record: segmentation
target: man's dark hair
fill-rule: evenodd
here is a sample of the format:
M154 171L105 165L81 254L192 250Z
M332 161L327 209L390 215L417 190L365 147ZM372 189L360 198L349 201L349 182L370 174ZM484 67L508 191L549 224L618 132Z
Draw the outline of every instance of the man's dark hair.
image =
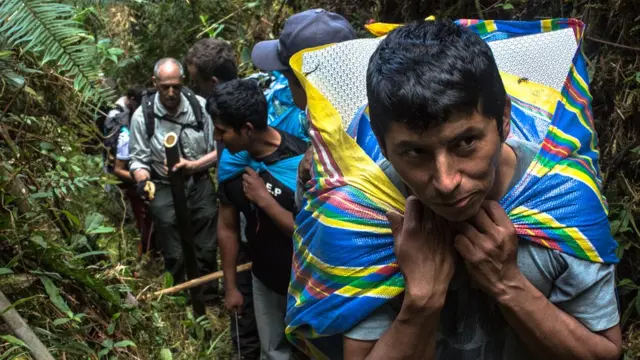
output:
M452 114L459 113L470 115L477 111L483 115L497 120L498 131L502 137L503 112L506 100L506 92L490 47L479 36L468 29L447 21L424 21L407 25L394 30L381 43L370 59L367 74L367 91L372 129L381 139L390 126L391 122L401 122L413 129L421 131L448 121Z
M236 60L233 49L227 42L218 39L206 38L198 41L189 49L185 59L186 65L195 65L199 77L203 79L211 78L215 76L222 82L233 80L237 78L238 73Z
M139 105L142 101L142 99L145 88L141 86L135 86L128 89L127 88L126 97L129 98L133 98Z
M213 119L231 127L238 132L246 123L251 123L256 130L263 130L267 129L268 108L264 95L256 81L255 80L233 80L220 84L216 87L214 95L208 99L206 108Z

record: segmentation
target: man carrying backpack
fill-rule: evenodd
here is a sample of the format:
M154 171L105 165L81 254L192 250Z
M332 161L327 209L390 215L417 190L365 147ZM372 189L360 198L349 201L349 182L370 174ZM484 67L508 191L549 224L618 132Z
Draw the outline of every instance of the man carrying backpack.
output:
M114 175L122 182L119 186L120 190L124 192L129 200L131 207L141 239L138 246L139 256L151 246L151 221L144 203L137 194L134 180L129 171L129 163L130 159L129 152L130 124L131 117L142 101L143 87L133 87L128 89L126 95L117 100L115 108L108 112L103 128L105 153L104 158L106 172Z
M172 274L176 284L185 280L184 262L182 248L165 160L164 138L167 133L174 132L178 137L181 160L172 171L182 168L185 176L185 190L191 223L194 233L194 239L198 269L200 274L208 274L216 270L215 211L215 199L213 186L207 170L215 165L217 158L213 137L213 128L211 119L204 109L205 100L183 86L184 72L182 65L174 58L163 58L155 64L153 80L155 91L147 93L143 99L142 104L132 117L130 146L131 160L130 171L136 182L139 195L149 201L149 208L156 231L156 239L163 256L166 270ZM203 298L205 302L214 300L218 290L211 284L206 284L203 290Z
M114 175L124 182L134 182L128 171L117 171L116 166L119 155L118 150L125 147L118 147L125 144L119 141L120 138L128 138L128 131L131 117L141 102L144 89L137 87L128 88L126 95L119 98L115 103L115 107L108 112L105 121L101 128L103 132L105 151L104 158L105 171ZM123 137L123 133L127 134ZM126 144L128 147L128 139ZM128 150L126 156L128 158Z

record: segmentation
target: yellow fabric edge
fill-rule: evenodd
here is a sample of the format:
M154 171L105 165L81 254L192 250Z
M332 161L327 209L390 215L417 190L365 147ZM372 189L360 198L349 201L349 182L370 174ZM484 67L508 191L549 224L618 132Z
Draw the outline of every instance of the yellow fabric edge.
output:
M380 168L360 147L346 132L343 128L340 116L337 111L332 105L311 83L302 72L302 64L304 54L323 49L333 44L304 50L295 54L290 61L290 65L303 87L307 96L307 101L309 120L318 131L334 160L345 181L356 188L375 199L387 204L400 211L404 210L405 199Z
M365 28L372 34L377 37L383 36L387 34L393 30L404 25L405 24L394 24L388 23L377 22L369 24L365 24ZM427 21L431 21L435 20L435 16L431 15L424 20Z

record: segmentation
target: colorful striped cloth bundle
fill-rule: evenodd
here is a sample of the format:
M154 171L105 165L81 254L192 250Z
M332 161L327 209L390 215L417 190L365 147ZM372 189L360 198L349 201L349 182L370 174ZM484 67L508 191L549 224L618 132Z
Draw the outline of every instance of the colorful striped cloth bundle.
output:
M305 195L304 207L296 219L293 267L287 310L287 334L292 342L317 359L327 358L308 340L344 333L385 303L403 292L404 282L393 252L393 239L385 213L391 209L404 210L404 199L375 162L382 156L370 128L365 104L345 105L335 100L341 96L354 97L360 102L363 94L352 90L336 95L345 84L340 66L348 67L350 63L366 63L373 50L366 52L363 48L376 49L369 38L313 49L295 55L291 63L308 96L308 115L311 125L310 134L315 150L310 186ZM607 203L602 194L596 135L590 106L589 82L586 63L580 48L585 26L580 21L571 19L555 19L531 22L457 20L458 25L467 26L481 36L491 46L512 104L512 136L542 145L524 177L501 199L501 204L509 215L520 237L590 262L617 263L616 244L610 233ZM341 69L350 76L349 81L365 81L365 69ZM319 80L303 70L308 62L313 62L314 72L337 78ZM367 26L379 35L398 25L374 24ZM349 59L343 64L335 64L336 59ZM362 83L354 88L363 89Z

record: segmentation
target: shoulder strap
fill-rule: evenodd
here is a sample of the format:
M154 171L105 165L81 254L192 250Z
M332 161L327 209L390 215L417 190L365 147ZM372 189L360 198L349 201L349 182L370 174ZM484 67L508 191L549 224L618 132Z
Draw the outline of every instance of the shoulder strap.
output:
M202 120L202 106L200 102L193 91L183 86L182 90L182 94L187 98L189 102L195 117L199 131L204 131L204 124Z
M143 96L142 105L142 109L145 122L145 126L148 140L153 137L155 130L155 118L154 109L155 91L151 90L146 90Z

